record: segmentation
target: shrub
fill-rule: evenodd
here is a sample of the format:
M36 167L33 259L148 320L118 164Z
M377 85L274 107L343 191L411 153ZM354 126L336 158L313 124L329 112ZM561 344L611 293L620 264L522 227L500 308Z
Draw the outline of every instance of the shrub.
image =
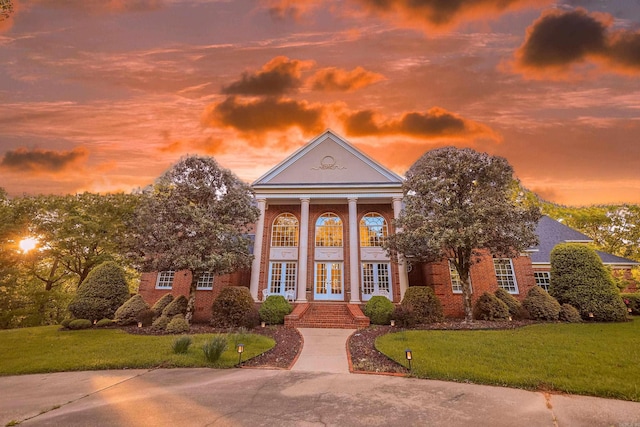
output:
M213 363L217 362L222 354L227 348L227 340L224 336L220 335L216 335L211 339L204 344L202 348L205 358L208 362Z
M551 279L549 293L562 304L567 303L577 308L582 318L597 321L626 321L627 310L611 275L606 269L595 251L586 245L566 243L557 245L551 252Z
M102 319L98 321L95 326L100 328L105 327L110 327L114 325L114 321L110 319Z
M181 295L174 299L164 308L162 312L162 316L165 316L171 318L179 314L186 315L188 303L188 299L183 295Z
M148 305L140 294L136 294L129 299L115 312L114 319L118 325L122 326L136 324L138 323L137 317L142 311L150 309Z
M510 313L508 305L496 296L488 292L484 292L475 303L473 309L473 317L478 320L487 320L491 321L498 320L505 320L509 318Z
M151 329L154 331L165 331L165 330L171 319L168 317L163 315L154 320L152 324Z
M64 318L66 319L62 320L61 325L64 328L68 328L69 323L75 319L68 318Z
M378 296L372 296L365 306L364 313L367 317L369 317L372 324L383 325L388 325L394 312L395 308L394 304L386 297L377 295Z
M582 320L580 314L576 308L570 305L565 303L566 304L562 304L561 309L559 315L559 320L564 322L571 323L580 323Z
M522 305L519 301L505 290L499 287L494 294L496 297L507 305L509 311L509 315L514 319L520 319L524 317Z
M68 327L69 329L74 330L87 329L92 327L92 321L87 319L76 319L69 322Z
M282 324L286 315L290 314L292 310L291 304L281 295L270 295L261 305L259 312L260 319L268 324Z
M625 293L621 295L623 301L627 307L627 308L631 310L630 314L636 315L640 315L640 293Z
M192 343L192 338L189 336L180 336L174 340L172 345L172 349L175 354L186 354L189 348Z
M412 310L408 308L401 305L395 307L392 317L395 321L396 325L399 327L405 327L409 328L415 326L417 322Z
M528 312L531 319L540 320L554 321L558 320L561 307L557 300L544 290L538 286L535 286L529 290L523 302L523 306Z
M116 310L129 298L129 291L124 270L114 262L104 262L93 269L79 287L75 297L69 306L69 310L76 318L95 319L109 318L112 319Z
M146 309L142 311L136 316L136 322L138 322L142 323L142 326L148 326L152 325L155 316L155 312L151 309Z
M166 332L172 334L177 334L184 333L189 331L189 325L185 318L182 314L178 314L173 317L167 325L165 329Z
M155 318L159 317L161 316L163 311L174 299L173 295L171 294L166 294L157 301L156 302L151 309L155 314Z
M443 310L440 302L431 288L424 286L414 286L408 288L401 303L402 311L397 314L404 317L404 321L415 324L437 322L443 320ZM411 326L406 323L405 326Z
M256 308L248 288L236 286L232 286L223 288L218 296L214 301L212 307L212 314L211 325L215 327L224 328L234 328L243 326L249 328L255 327L259 322L259 314Z

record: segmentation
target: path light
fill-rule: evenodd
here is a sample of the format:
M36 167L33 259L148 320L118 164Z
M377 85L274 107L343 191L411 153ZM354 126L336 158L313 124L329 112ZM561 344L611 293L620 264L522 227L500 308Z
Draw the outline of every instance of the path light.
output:
M390 326L393 327L395 326L395 320L390 320Z
M261 327L264 328L265 328L266 324L266 322L264 321L261 322Z
M409 365L409 370L411 371L412 352L410 349L406 349L405 352L405 356L408 361Z
M589 318L593 318L594 316L595 315L591 312L588 314Z
M142 326L142 322L139 321L137 324L138 328L141 328Z
M241 364L242 356L243 351L244 353L244 344L240 343L238 344L237 345L237 351L239 355L239 360L238 364Z

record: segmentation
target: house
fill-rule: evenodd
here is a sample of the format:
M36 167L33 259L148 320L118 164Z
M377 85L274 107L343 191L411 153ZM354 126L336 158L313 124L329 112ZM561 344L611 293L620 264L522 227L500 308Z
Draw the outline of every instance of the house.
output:
M232 285L248 286L255 301L261 301L269 294L280 294L295 303L294 311L287 321L292 326L309 326L330 324L336 327L365 326L369 320L362 314L361 305L375 295L383 295L398 304L409 286L431 286L442 303L445 316L463 317L462 290L459 277L448 261L414 265L403 260L393 261L382 247L382 240L393 231L393 221L402 209L402 178L369 157L332 131L327 130L278 164L252 184L260 215L255 227L254 259L251 269L224 276L205 275L197 286L195 321L206 321L210 316L211 304L222 287ZM555 241L565 241L565 234L556 235L545 227L541 230L546 238L539 246L515 259L495 258L488 253L470 270L474 301L485 291L493 292L500 287L522 300L530 288L544 283L545 265L532 262L548 261L548 254ZM189 271L143 273L139 290L147 302L153 303L165 293L188 294L191 275Z

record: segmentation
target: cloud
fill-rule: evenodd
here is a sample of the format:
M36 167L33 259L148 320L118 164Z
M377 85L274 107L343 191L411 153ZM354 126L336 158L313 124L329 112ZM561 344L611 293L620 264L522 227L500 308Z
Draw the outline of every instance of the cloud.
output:
M307 16L326 4L327 0L262 0L261 3L268 11L271 17L276 20L282 20L290 18L298 22L303 16Z
M301 85L301 72L309 68L313 65L312 61L291 60L284 56L277 56L263 66L261 70L254 73L243 72L241 79L222 88L222 93L233 95L267 96L280 95L296 91Z
M398 25L419 28L424 30L447 29L457 26L464 22L481 20L497 16L512 11L530 7L538 7L550 4L553 0L353 0L369 12L394 22Z
M14 150L7 151L0 162L0 168L15 172L44 173L58 173L76 167L80 163L84 161L88 155L88 150L83 147L77 147L72 150L66 151L54 151L50 150L18 148Z
M336 92L350 92L370 85L384 79L384 75L368 71L361 67L357 67L350 71L340 69L332 67L322 69L316 72L308 81L308 85L314 90L328 92L332 91Z
M202 119L204 125L213 127L218 126L235 129L243 133L249 133L253 132L262 133L269 131L284 131L295 127L307 134L321 132L324 128L324 107L311 105L305 101L300 101L285 99L268 98L256 100L240 101L235 97L231 95L225 101L208 106Z
M78 10L94 14L107 13L120 13L127 12L150 11L160 9L164 4L164 0L31 0L29 2L53 8Z
M470 137L482 137L500 141L500 136L489 127L472 121L438 107L433 107L424 113L416 112L404 113L399 119L385 119L372 110L363 110L348 114L344 119L345 130L349 136L374 136L395 135L399 134L422 138L466 139Z
M583 9L578 8L570 11L552 10L545 11L528 29L525 41L515 53L515 62L512 66L514 70L528 77L559 79L571 77L581 68L593 67L598 64L608 71L636 74L640 73L640 32L627 30L612 30L613 16L602 13L590 13Z

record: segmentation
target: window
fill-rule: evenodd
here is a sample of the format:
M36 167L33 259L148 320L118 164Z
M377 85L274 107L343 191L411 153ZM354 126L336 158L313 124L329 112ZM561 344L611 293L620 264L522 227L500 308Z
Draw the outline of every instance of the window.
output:
M196 288L199 290L209 290L213 289L214 275L212 272L204 272L200 277L197 282L197 284Z
M296 287L297 263L295 262L271 262L269 272L269 292L272 294L279 294L283 295L287 291L295 291Z
M501 288L512 294L518 294L518 289L516 280L511 259L506 258L504 259L494 259L494 267L497 279L498 285Z
M170 270L166 271L160 271L157 277L156 289L171 289L174 278L175 272L176 271Z
M462 282L458 273L458 272L455 267L455 266L450 259L448 262L451 281L452 287L452 292L455 293L462 293L463 291Z
M369 296L377 293L380 291L385 291L391 294L389 267L389 263L374 263L366 262L362 264L362 290L363 296Z
M388 229L386 220L379 213L368 213L360 220L360 243L361 247L378 247L382 246L383 240L388 236Z
M341 219L336 214L330 213L325 213L316 221L315 240L315 247L342 247L343 241L343 227Z
M546 271L536 271L535 273L534 271L534 276L536 284L546 291L548 292L549 291L550 281L550 272Z
M288 212L280 215L274 220L272 228L271 243L272 247L298 247L299 223L296 217Z

